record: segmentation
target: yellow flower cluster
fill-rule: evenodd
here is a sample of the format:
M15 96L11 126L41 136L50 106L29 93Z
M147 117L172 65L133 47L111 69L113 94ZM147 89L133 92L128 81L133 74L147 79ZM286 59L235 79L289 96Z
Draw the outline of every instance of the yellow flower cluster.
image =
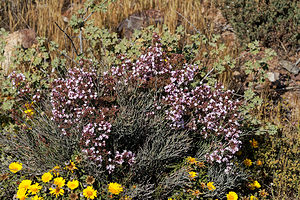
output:
M60 196L64 196L65 192L66 191L62 188L66 185L70 190L74 190L79 187L79 181L75 179L71 180L66 183L66 181L63 177L59 177L60 167L56 166L48 172L44 173L41 177L41 181L44 183L49 183L53 179L53 183L51 187L49 188L50 192L49 193L53 195L57 198ZM42 200L43 198L38 196L38 194L42 188L42 186L37 183L32 184L32 180L24 180L19 184L17 193L15 197L18 199L24 200L27 198L29 198L33 200ZM96 196L97 191L95 190L90 186L83 190L83 194L86 198L90 199L94 199L97 195ZM22 164L17 162L16 162L9 164L9 170L14 173L19 172L22 168ZM74 163L74 162L70 161L70 163L64 168L73 172L73 170L77 169L77 168ZM78 197L77 193L72 193L69 195L70 199L77 199ZM53 178L54 174L57 178Z
M32 181L30 180L24 180L19 184L17 193L16 198L20 199L21 200L25 200L29 194L34 195L36 195L31 199L39 200L43 199L37 195L40 191L42 188L43 187L39 185L39 183L32 184Z
M253 190L257 188L258 190L261 186L258 181L254 181L254 182L249 184L250 189Z
M186 158L187 163L191 164L192 166L194 164L200 167L204 167L204 163L202 162L197 161L196 158L194 158L190 156Z

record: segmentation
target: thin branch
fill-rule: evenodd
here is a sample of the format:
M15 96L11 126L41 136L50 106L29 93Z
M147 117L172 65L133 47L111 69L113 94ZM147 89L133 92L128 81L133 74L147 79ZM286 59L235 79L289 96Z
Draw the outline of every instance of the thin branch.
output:
M206 77L202 77L204 78L199 82L203 82L214 70L214 68L213 68L204 76Z
M201 33L191 22L180 13L177 11L175 11L175 12L188 22L193 28L195 31L201 35Z
M84 53L83 52L83 48L82 37L82 29L80 29L80 32L78 38L79 36L80 46L80 54Z
M73 47L77 56L78 56L78 53L73 41L69 35L55 22L54 22L56 25L68 38L70 40Z

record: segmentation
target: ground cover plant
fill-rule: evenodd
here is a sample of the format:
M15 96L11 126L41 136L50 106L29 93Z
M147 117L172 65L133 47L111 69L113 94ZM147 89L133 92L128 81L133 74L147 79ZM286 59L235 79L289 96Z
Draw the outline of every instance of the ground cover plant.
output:
M173 30L165 25L161 27L150 26L144 29L135 31L131 38L118 38L117 34L99 26L92 18L93 14L104 15L103 10L115 6L113 1L109 3L89 0L69 22L72 34L59 30L62 35L67 36L70 46L63 46L46 38L37 38L37 44L27 49L18 46L12 64L13 71L8 76L1 74L1 89L0 182L0 196L7 199L210 199L274 199L297 198L299 193L298 182L299 164L298 160L299 124L293 118L287 105L280 104L270 107L269 99L255 89L257 85L266 86L265 73L275 54L273 50L262 48L258 41L250 43L242 50L250 57L245 61L240 61L238 55L228 51L220 36L204 31L195 30L191 34L182 25ZM246 74L251 78L244 89L236 92L229 78L231 71L240 65L244 65ZM266 116L263 110L272 110L273 115ZM282 118L281 124L274 118L275 114ZM6 35L6 31L1 28L1 35ZM283 122L291 125L282 127ZM186 19L188 25L194 26ZM77 35L72 38L68 34Z

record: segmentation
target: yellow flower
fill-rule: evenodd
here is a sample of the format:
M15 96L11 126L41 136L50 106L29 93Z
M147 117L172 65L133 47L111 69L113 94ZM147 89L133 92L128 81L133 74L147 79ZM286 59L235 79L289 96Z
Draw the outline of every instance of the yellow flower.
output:
M72 163L71 159L70 162L66 165L65 169L67 169L71 171L73 174L73 170L78 169L75 165L73 161Z
M252 161L249 159L245 159L244 162L245 165L249 167L252 165Z
M252 195L250 196L250 200L258 200L258 198Z
M238 195L234 192L230 191L227 195L227 200L237 200L238 199Z
M197 163L196 159L189 156L188 158L187 156L187 162L191 164L196 164Z
M262 165L262 161L258 160L257 159L256 164L257 166L261 166Z
M48 172L52 172L55 176L59 176L59 171L60 167L58 166L56 166L51 170Z
M216 189L214 185L213 186L214 182L209 182L207 185L208 189L211 190L215 190Z
M31 104L27 103L25 104L26 110L23 112L28 116L32 116L34 114L34 110L32 109L33 101Z
M249 141L252 147L254 148L258 148L258 142L254 139L253 139Z
M129 196L126 195L119 200L131 200L133 199Z
M30 186L29 187L29 192L31 192L31 194L37 194L40 190L40 189L43 187L38 185L40 184L36 183Z
M19 190L17 192L17 198L21 200L25 200L28 194L26 194L27 189L25 188L19 188Z
M110 183L108 186L108 191L112 193L113 194L117 195L123 191L123 189L121 185L117 183Z
M29 116L31 116L35 113L34 112L32 109L28 109L24 111L25 114Z
M83 190L83 194L86 198L91 199L95 199L93 198L97 197L97 190L94 190L92 186L89 186Z
M38 197L40 196L36 195L30 199L33 200L43 200L43 197Z
M53 177L51 173L49 172L45 173L42 175L42 181L45 183L49 182L52 178Z
M199 196L201 194L199 190L194 190L196 191L192 191L192 195L195 196Z
M19 190L22 189L26 189L27 190L30 186L32 182L31 180L24 180L19 184L19 188L18 186Z
M62 187L65 185L65 179L64 181L63 177L58 177L54 179L54 184L59 187L61 188Z
M22 169L22 163L16 162L14 162L9 165L9 170L14 173L16 173Z
M202 162L198 162L197 160L197 163L196 163L198 167L202 168L203 167L206 165Z
M259 181L254 181L253 184L254 187L259 188L262 186L257 182Z
M260 189L259 194L262 198L266 198L269 194L264 190L261 190Z
M249 185L248 185L250 189L250 190L254 190L255 188L254 184L253 183L249 183Z
M193 178L197 177L197 173L193 171L192 171L190 173L189 171L189 176L191 179L195 179Z
M60 195L63 195L64 194L64 190L62 188L58 187L54 188L50 188L50 194L52 194L56 196L56 197Z
M76 189L79 185L79 181L77 180L71 180L73 181L68 181L67 186L72 190Z

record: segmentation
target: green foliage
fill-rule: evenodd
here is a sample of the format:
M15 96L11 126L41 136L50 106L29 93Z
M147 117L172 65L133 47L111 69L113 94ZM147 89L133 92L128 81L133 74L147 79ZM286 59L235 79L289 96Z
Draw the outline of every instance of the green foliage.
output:
M259 40L263 42L264 45L268 47L285 48L291 50L291 49L295 50L299 44L300 38L299 30L300 12L299 2L296 0L278 0L266 1L244 0L222 0L222 6L223 14L231 24L240 40L245 44L255 40Z

